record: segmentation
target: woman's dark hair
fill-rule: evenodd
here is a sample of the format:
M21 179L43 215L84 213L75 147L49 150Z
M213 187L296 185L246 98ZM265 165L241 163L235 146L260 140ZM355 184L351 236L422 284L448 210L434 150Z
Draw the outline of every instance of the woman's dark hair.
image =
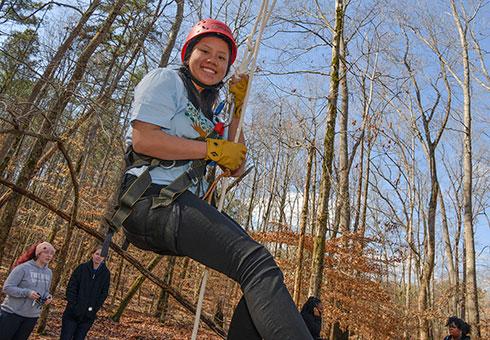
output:
M321 300L316 297L312 296L310 296L303 306L301 310L301 314L313 314L313 312L314 308L318 306L321 302Z
M204 88L200 93L196 88L192 82L194 80L190 72L188 65L184 64L179 70L184 83L189 95L189 99L196 108L200 108L201 110L208 119L212 119L213 113L213 107L217 100L219 96L219 91L220 87L210 87Z
M455 316L452 316L448 318L446 325L447 327L453 325L457 327L458 329L462 331L462 335L465 336L470 333L471 329L471 326L465 322L465 321Z
M204 113L207 118L211 120L213 116L213 107L217 100L219 96L219 89L211 88L204 88L200 93L200 104L202 112Z

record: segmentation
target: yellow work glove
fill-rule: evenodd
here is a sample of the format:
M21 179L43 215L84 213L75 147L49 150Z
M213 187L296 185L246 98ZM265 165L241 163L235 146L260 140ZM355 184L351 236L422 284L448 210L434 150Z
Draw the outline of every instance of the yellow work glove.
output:
M233 76L230 82L230 86L229 91L233 94L235 101L234 117L240 118L242 109L248 85L249 77L247 74L242 74L238 76L237 75Z
M240 143L236 143L224 140L209 138L211 139L206 139L207 145L207 154L205 159L214 161L218 164L224 167L233 171L240 167L244 160L246 155L247 149L245 145Z

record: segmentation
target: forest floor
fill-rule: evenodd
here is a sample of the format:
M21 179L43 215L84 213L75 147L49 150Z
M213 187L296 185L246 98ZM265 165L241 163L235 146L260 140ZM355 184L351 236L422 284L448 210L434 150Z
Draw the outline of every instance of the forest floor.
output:
M110 311L103 308L98 314L98 318L92 327L86 338L88 340L111 340L115 339L136 340L151 340L155 339L176 340L185 340L191 338L193 323L193 316L181 307L176 305L172 305L170 310L174 313L169 320L164 323L160 323L156 317L150 317L142 313L127 308L119 322L115 322L110 319ZM54 299L49 318L45 336L33 333L29 339L59 339L61 327L61 320L63 311L66 303L61 296ZM201 322L198 339L215 340L222 339Z

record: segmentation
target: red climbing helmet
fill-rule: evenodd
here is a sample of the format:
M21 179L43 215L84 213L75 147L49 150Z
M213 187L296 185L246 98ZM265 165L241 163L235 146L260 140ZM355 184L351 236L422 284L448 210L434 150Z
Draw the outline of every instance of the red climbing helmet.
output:
M230 29L226 24L220 21L213 19L205 19L200 21L195 25L191 29L186 39L182 48L181 55L182 63L184 61L188 47L193 40L197 38L207 34L214 33L220 36L226 40L230 46L231 52L229 63L229 65L233 64L236 58L237 54L237 45Z

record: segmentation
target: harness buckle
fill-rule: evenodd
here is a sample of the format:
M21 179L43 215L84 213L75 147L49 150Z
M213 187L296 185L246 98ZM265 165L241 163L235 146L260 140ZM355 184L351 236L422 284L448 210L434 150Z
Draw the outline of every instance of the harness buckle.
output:
M188 178L191 182L193 185L197 185L200 179L201 175L199 171L195 168L191 166L192 167L188 168L185 172Z
M164 166L161 162L159 166L164 169L168 169L173 168L176 164L176 160L172 160L172 164L171 162L170 165L166 166L165 164Z
M200 180L196 177L192 178L191 180L194 186L198 186L197 185L199 181Z

